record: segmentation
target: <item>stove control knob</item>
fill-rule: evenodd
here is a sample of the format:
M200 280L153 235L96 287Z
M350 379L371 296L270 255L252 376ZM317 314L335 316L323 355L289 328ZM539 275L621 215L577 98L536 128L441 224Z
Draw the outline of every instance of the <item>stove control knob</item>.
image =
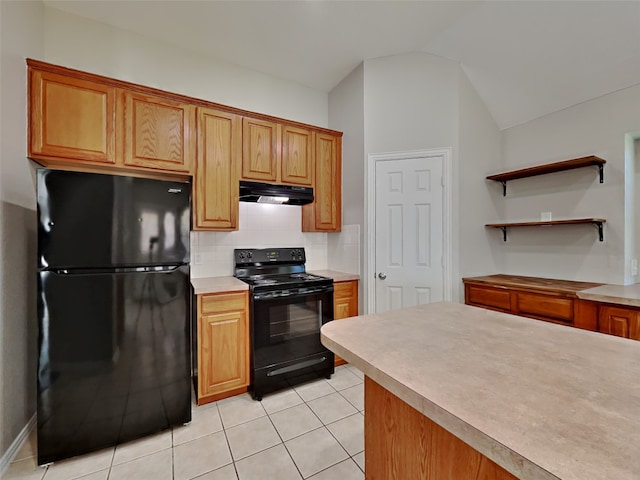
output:
M252 257L252 252L247 252L247 256L250 260Z
M244 259L245 255L245 253L241 251L241 252L238 253L238 257L240 260Z

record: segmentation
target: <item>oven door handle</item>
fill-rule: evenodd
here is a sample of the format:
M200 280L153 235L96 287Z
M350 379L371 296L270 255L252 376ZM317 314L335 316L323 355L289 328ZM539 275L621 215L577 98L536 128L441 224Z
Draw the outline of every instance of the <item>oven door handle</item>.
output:
M303 297L310 297L320 296L328 294L333 295L333 287L329 287L329 288L316 291L295 293L290 294L272 295L275 292L269 292L253 293L253 300L261 302L266 301L282 299L291 299Z
M324 300L320 299L317 301L319 302L318 309L318 328L321 329L323 325L323 301Z

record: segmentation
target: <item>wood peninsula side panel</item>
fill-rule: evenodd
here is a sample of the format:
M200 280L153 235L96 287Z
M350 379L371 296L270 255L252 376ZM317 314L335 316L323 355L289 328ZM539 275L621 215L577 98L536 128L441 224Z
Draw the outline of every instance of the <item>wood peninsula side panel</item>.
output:
M410 479L433 480L518 480L516 477L410 406L402 400L368 377L365 377L365 470L365 480L406 480Z

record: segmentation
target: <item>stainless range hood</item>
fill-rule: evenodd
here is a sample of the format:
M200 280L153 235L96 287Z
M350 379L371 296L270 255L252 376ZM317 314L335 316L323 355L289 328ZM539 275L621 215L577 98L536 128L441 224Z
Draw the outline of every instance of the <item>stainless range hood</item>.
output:
M246 202L293 205L304 205L314 202L313 188L307 187L284 185L277 185L264 183L244 181L240 181L239 190L239 200Z

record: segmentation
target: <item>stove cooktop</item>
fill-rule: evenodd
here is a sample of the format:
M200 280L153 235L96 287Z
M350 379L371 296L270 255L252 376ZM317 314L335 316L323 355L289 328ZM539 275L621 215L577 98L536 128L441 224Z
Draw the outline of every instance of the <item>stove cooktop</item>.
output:
M301 285L311 283L324 283L332 280L328 278L303 272L298 273L284 274L254 275L251 275L247 277L237 277L241 280L253 286L273 286L296 285Z

